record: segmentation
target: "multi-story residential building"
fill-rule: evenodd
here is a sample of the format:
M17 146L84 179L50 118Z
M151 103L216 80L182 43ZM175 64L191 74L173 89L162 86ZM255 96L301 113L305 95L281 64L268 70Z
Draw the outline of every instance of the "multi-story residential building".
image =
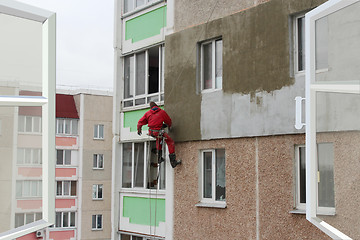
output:
M359 94L356 69L360 48L355 44L359 39L359 2L333 1L323 8L324 0L284 1L279 0L253 1L141 1L117 0L115 13L116 61L114 124L114 138L113 201L113 239L329 239L337 231L327 223L355 239L360 238L358 213L350 199L360 199L348 187L358 188L359 175L353 171L359 168L359 151L350 140L359 138L357 120L360 107L357 95L343 95L348 92ZM176 151L183 164L172 170L168 163L161 169L166 168L165 187L149 187L151 154L149 150L152 138L136 136L136 125L151 100L158 101L173 119L172 134L176 142ZM295 96L305 97L305 77L309 84L320 82L313 90L320 92L316 99L317 112L308 110L309 130L316 120L314 151L305 150L305 129L295 129ZM321 5L317 18L311 29L305 29L304 14ZM305 185L305 169L310 169L309 162L316 170L309 180L317 178L311 185ZM328 86L330 80L334 84L338 79L354 85ZM312 185L311 196L305 194L308 186ZM313 161L305 161L305 151L307 156L314 156ZM312 209L310 215L304 216L308 207ZM153 89L154 78L158 87ZM309 34L305 42L305 31Z

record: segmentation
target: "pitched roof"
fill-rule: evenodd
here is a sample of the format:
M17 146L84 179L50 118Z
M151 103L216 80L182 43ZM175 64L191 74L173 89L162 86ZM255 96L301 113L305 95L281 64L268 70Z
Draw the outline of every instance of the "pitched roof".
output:
M76 107L73 95L60 94L56 94L56 118L72 118L79 119L78 113Z

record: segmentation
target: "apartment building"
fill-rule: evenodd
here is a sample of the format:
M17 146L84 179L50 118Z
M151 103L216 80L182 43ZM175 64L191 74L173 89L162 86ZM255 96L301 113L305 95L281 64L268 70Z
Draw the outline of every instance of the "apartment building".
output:
M354 207L359 196L352 191L358 188L359 151L354 142L359 136L359 86L357 65L360 48L355 44L359 39L359 1L282 1L278 0L254 1L116 1L115 27L116 75L115 82L114 141L113 204L113 239L331 239L360 238L358 212ZM136 136L136 123L146 110L151 99L163 106L173 120L173 129L170 134L176 140L176 153L183 163L174 170L166 164L165 188L148 189L147 174L152 157L149 148L152 138ZM297 95L304 99L306 94L307 129L293 126L305 119L295 119L296 106L303 106ZM164 53L164 60L155 61L160 71L153 71L153 57ZM161 200L166 212L156 212L155 203ZM153 81L159 77L158 89L153 90ZM306 29L305 14L310 11L308 22L310 28ZM306 185L306 172L309 172ZM161 31L152 31L155 27Z

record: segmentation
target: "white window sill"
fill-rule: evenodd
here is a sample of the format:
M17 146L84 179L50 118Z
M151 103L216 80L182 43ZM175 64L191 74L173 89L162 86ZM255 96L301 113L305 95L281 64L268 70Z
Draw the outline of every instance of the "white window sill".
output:
M102 231L104 229L100 228L102 229L92 229L92 231Z
M213 208L225 208L227 207L226 202L200 202L195 205L197 207Z
M93 170L104 170L104 168L93 168Z
M217 92L222 90L222 88L216 88L218 89L213 88L211 89L205 89L204 91L204 89L200 92L203 94L212 93Z
M102 140L103 142L104 138L93 138L93 140Z
M336 215L335 208L328 208L324 209L318 209L317 211L317 215L328 216L334 216ZM306 210L304 209L295 209L293 210L292 210L288 213L295 214L306 214Z
M97 199L94 198L91 200L96 201L103 201L103 198L95 198Z

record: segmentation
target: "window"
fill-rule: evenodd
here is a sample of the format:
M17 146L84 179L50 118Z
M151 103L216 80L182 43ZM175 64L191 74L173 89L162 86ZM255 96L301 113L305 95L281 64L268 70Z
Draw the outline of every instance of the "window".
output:
M37 197L41 197L42 195L42 181L40 180L19 180L17 181L16 182L16 197L18 198Z
M122 188L128 188L159 189L165 189L165 168L163 163L156 167L150 165L157 162L157 158L156 154L151 153L150 149L155 148L155 141L150 142L134 143L125 143L122 145L123 149L122 154ZM160 171L158 181L156 180L157 178L158 171ZM149 158L150 163L146 162Z
M156 0L124 0L123 12L124 14L131 11L142 8L143 7L154 2L156 2Z
M335 204L334 187L334 174L333 169L334 165L334 158L333 143L320 143L317 145L318 157L318 213L334 213ZM296 146L295 150L296 158L296 208L300 210L305 210L306 198L306 167L305 150L305 146Z
M17 164L22 165L31 165L42 164L42 153L41 149L23 148L18 148L17 153Z
M18 122L18 131L22 133L41 133L41 125L42 125L41 121L41 117L35 116L27 116L19 115Z
M94 139L104 139L104 125L100 124L96 124L98 125L94 125Z
M76 226L75 221L76 221L75 216L76 215L75 212L56 212L55 221L55 227L58 228L63 228L74 227Z
M130 107L134 106L145 105L152 101L158 102L163 101L164 96L163 83L164 75L163 77L164 57L164 46L156 46L144 51L124 57L124 102L123 100L124 107Z
M225 197L225 149L215 149L211 150L205 150L201 151L201 203L215 203L217 202L224 203L226 198Z
M57 165L71 165L71 150L57 150Z
M295 72L303 72L305 69L305 16L303 15L299 15L294 18L294 45L295 67Z
M120 240L150 240L150 238L147 238L139 236L124 234L119 235L121 236Z
M98 215L92 215L92 230L102 230L102 215L100 214Z
M35 221L41 220L42 218L42 213L40 212L36 212L38 213L15 213L15 228L22 226L26 224L31 223Z
M57 181L56 184L56 195L59 196L76 196L77 188L77 182L75 181Z
M78 120L76 119L57 119L56 122L56 133L59 134L73 135L77 135L78 133Z
M200 67L201 87L201 91L210 90L222 89L222 75L223 70L222 55L222 50L223 46L222 39L213 40L204 42L200 44Z
M103 198L103 184L97 184L93 185L92 195L92 199L97 200L102 200Z
M93 154L93 169L104 169L104 158L103 154Z

